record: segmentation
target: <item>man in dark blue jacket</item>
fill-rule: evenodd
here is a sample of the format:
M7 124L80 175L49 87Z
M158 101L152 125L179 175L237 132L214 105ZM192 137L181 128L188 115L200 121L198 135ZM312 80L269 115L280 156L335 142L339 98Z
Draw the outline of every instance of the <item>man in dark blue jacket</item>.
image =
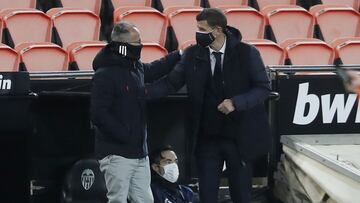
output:
M199 31L196 34L197 45L191 46L185 50L181 60L169 75L169 80L176 91L186 83L192 115L191 121L192 125L192 148L196 154L199 180L200 198L201 203L216 203L218 192L220 176L225 162L227 168L231 197L234 203L249 203L251 198L252 178L252 162L256 157L266 154L270 147L270 132L264 104L270 93L270 85L261 56L256 48L241 41L240 31L227 26L227 19L221 10L210 8L200 12L196 18Z
M126 203L128 198L131 202L140 203L152 203L153 199L150 187L150 171L148 155L145 109L145 103L147 98L154 98L167 95L168 88L165 78L156 82L155 81L171 71L180 58L179 52L175 52L170 54L164 58L149 64L144 64L139 61L142 47L141 43L139 30L132 24L125 22L121 22L115 25L112 34L112 41L103 49L98 53L93 62L93 67L95 71L91 97L91 119L95 127L96 132L95 151L98 157L100 164L100 169L104 172L106 184L108 191L107 196L110 203ZM144 84L149 82L154 82L148 86Z
M154 203L198 203L197 197L189 187L182 185L178 184L179 171L178 164L178 160L176 154L171 146L163 146L152 152L150 156L150 160L152 171L152 179L151 188L153 193L154 199Z

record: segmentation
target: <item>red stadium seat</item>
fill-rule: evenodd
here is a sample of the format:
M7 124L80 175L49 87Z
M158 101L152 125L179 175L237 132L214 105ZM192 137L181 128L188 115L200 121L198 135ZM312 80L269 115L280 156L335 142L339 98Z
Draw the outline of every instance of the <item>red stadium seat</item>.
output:
M331 44L335 50L335 58L337 59L339 58L343 64L360 64L360 59L359 55L360 51L360 38L339 38L341 39L334 40L332 44Z
M145 63L153 62L153 61L161 58L167 55L167 50L163 47L156 43L143 43L144 46L143 49L141 53L141 61Z
M269 40L264 40L257 39L259 40L245 40L245 42L246 42L253 45L258 49L260 53L262 58L265 65L284 65L285 58L285 54L283 48L280 47L280 46L273 42Z
M229 8L224 10L224 12L227 18L228 24L229 25L234 27L240 30L242 35L243 39L261 39L264 37L265 23L265 18L261 13L254 9L250 7L241 7L237 8Z
M20 56L21 62L23 62L28 72L45 71L64 71L68 70L68 65L69 61L67 52L59 46L55 44L49 43L24 43L17 46L16 49Z
M190 9L180 9L176 11L172 12L168 15L169 21L169 25L173 28L177 42L178 42L178 47L176 47L176 49L180 47L186 42L190 40L194 41L195 39L195 34L198 29L197 27L196 16L202 9L200 8L194 8Z
M102 48L106 46L106 42L96 41L90 41L88 42L76 42L68 46L68 51L70 59L70 63L74 66L79 70L93 70L92 65L93 60Z
M19 67L19 56L17 52L10 47L6 45L0 43L0 72L4 72L8 71L12 72L13 71L18 71Z
M0 19L0 39L4 39L2 38L3 28L3 22L1 16ZM0 11L0 13L1 13L1 12ZM1 42L1 41L0 40L0 42Z
M61 0L61 2L64 8L72 8L83 9L87 9L93 12L98 15L100 14L101 2L101 0Z
M5 40L7 44L13 47L21 43L26 42L50 42L51 36L51 19L41 11L34 9L5 9L0 12L0 18L2 18L3 24L3 29L8 29L9 33L8 40Z
M200 0L175 0L177 1L171 0L158 0L156 1L161 12L169 8L174 7L180 8L196 6L194 7L200 7Z
M303 8L296 6L268 6L261 11L266 17L268 23L271 27L274 34L275 40L279 43L287 39L294 38L313 38L315 20L313 16Z
M137 26L140 31L142 41L147 42L154 42L159 44L163 46L165 42L166 36L166 31L168 22L166 16L154 9L149 7L119 7L114 13L114 21L117 22L123 20L131 22Z
M52 25L56 30L59 36L60 40L58 38L56 41L57 44L62 44L63 47L67 47L69 45L74 42L85 41L94 41L99 40L100 30L100 20L98 16L92 12L88 10L73 9L59 8L52 8L46 14L52 18Z
M360 37L360 14L352 8L348 7L336 6L320 5L311 7L310 11L316 18L316 22L319 26L323 37L325 42L330 43L337 38L350 37Z
M15 9L22 8L36 8L36 0L1 0L0 3L0 10L5 9L10 9L17 8Z
M247 6L248 4L248 0L208 0L209 4L209 6L215 8L215 7L224 8L234 8L242 6Z
M357 11L359 10L360 4L360 0L322 0L322 4L327 5L334 5L349 6L353 8Z
M114 7L114 11L115 10L120 7L130 6L134 7L132 6L144 6L151 7L151 0L111 0Z
M256 0L260 10L265 8L266 6L277 5L296 5L296 0Z
M281 45L284 49L286 54L286 58L290 60L292 65L332 65L334 61L334 53L333 48L326 43L320 40L316 39L291 39L283 42Z

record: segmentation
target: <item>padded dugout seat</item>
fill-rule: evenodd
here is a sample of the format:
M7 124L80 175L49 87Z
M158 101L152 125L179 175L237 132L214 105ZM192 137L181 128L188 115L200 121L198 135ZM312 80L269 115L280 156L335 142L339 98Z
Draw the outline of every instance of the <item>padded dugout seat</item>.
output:
M0 12L0 17L2 20L2 29L6 29L3 35L3 42L12 47L24 42L50 42L51 38L51 20L46 14L41 11L34 9L5 9Z
M22 43L15 48L20 55L20 59L24 66L24 70L29 72L44 71L68 71L68 65L69 61L67 52L59 46L55 44L49 43Z
M148 7L119 7L114 13L114 21L117 22L123 20L128 21L136 25L140 32L142 41L147 42L152 42L157 43L163 46L165 42L167 26L168 22L166 16L158 11L152 8Z
M0 43L0 72L4 72L11 71L9 72L18 71L19 67L19 55L15 50L8 46Z
M63 8L70 8L85 9L89 10L93 12L97 15L99 16L101 7L102 0L61 0L61 1Z
M341 38L333 41L333 43L331 44L335 51L335 58L337 59L341 59L342 64L360 64L360 59L359 55L360 51L360 38Z
M36 0L1 0L0 3L0 12L3 9L12 9L17 8L15 9L22 8L36 8Z
M92 63L95 57L103 47L105 47L107 43L106 42L96 41L89 41L85 42L76 42L69 45L67 49L69 54L70 61L70 65L72 70L79 70L84 71L93 70Z
M285 50L286 57L292 65L332 65L334 61L334 57L335 57L333 48L323 41L316 39L289 39L280 44Z
M265 18L260 12L250 7L245 6L241 7L235 8L230 8L224 9L224 14L225 14L227 18L228 24L229 25L236 28L240 30L243 39L263 39L264 37L265 25Z
M307 11L303 8L296 6L268 6L261 11L264 15L266 17L267 23L271 28L274 35L270 38L276 42L280 43L287 39L294 38L311 38L313 37L315 21L314 17Z
M92 159L84 159L76 162L68 172L67 172L63 186L62 191L61 203L107 203L107 199L106 194L107 192L104 175L100 170L98 160Z
M198 29L197 26L196 17L198 14L202 9L200 8L183 8L185 9L180 9L175 11L168 14L169 24L169 26L173 29L174 33L173 32L174 36L173 35L174 41L170 43L172 48L177 49L182 46L182 45L188 41L194 41L195 39L195 34Z
M144 46L141 53L141 61L145 63L149 63L159 59L167 55L167 50L163 47L156 43L143 43Z
M191 7L195 6L196 7L200 7L200 2L201 0L165 0L154 0L154 5L156 5L156 9L157 9L162 12L167 9L170 8L176 7L177 8Z
M59 8L53 8L48 11L47 15L51 17L53 29L55 29L58 35L53 37L54 38L53 42L65 48L72 43L82 41L95 41L99 40L100 30L100 20L98 16L92 12L88 10L73 9Z
M257 48L260 53L262 58L265 65L284 65L285 58L285 54L284 50L280 46L273 42L269 40L263 40L259 39L257 40L245 40L245 42L246 42L253 45Z
M311 7L310 12L315 16L316 20L316 24L319 26L321 34L319 34L321 38L323 38L325 42L330 43L337 38L350 37L360 37L360 14L352 8L348 7L339 6L319 5Z

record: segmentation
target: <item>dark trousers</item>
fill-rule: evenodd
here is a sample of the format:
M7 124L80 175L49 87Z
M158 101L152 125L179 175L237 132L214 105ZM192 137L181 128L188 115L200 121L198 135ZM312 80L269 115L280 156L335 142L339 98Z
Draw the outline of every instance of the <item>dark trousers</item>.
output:
M250 203L251 199L252 177L252 163L244 163L239 156L236 144L233 140L226 138L215 138L205 141L199 141L196 152L198 175L199 177L200 203L218 203L218 194L219 184L222 172L224 161L226 162L226 166L227 168L226 173L229 183L230 193L233 203Z

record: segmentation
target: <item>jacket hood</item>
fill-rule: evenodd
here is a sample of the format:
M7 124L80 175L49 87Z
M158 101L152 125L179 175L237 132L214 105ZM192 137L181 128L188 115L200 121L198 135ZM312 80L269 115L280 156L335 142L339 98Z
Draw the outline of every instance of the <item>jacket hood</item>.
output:
M131 67L132 61L124 57L119 54L115 53L115 51L114 51L111 43L109 43L97 54L93 61L93 68L95 72L97 69L111 67L116 66L120 68L122 68Z
M242 40L242 36L240 31L236 28L229 26L227 26L226 29L226 35L229 36L229 35L233 37L235 39L240 41Z

